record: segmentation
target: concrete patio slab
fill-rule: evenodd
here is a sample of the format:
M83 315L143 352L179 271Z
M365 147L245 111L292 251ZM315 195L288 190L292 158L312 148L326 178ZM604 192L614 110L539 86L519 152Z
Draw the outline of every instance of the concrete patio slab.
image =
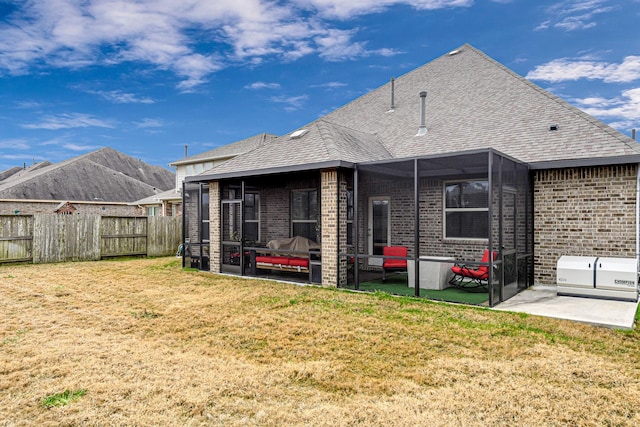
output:
M638 302L621 301L557 295L555 286L536 285L521 292L510 299L493 308L497 310L519 312L548 317L569 320L586 323L597 326L618 329L633 329L635 317L638 306Z

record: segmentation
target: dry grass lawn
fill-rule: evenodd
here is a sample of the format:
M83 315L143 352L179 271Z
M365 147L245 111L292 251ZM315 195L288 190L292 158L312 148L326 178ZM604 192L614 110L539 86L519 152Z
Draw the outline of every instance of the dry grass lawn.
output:
M175 257L45 265L0 266L0 426L89 426L310 425L459 426L488 425L574 425L640 426L640 333L602 329L570 322L375 294L358 294L334 290L220 276L181 269ZM65 391L87 391L64 406L44 407L44 398Z

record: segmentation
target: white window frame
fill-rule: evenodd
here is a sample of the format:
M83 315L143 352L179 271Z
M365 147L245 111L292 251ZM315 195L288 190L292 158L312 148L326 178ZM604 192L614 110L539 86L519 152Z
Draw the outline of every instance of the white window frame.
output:
M447 225L446 221L447 213L458 212L485 212L488 217L489 209L489 188L487 191L487 208L447 208L446 203L446 189L448 185L474 181L480 181L487 182L487 188L490 181L485 177L481 177L479 178L473 178L456 180L446 181L443 182L442 193L443 220L442 222L443 226L442 231L443 239L450 241L473 241L484 242L488 241L488 237L483 238L469 237L450 237L446 235ZM490 222L489 223L489 228L488 232L491 233Z

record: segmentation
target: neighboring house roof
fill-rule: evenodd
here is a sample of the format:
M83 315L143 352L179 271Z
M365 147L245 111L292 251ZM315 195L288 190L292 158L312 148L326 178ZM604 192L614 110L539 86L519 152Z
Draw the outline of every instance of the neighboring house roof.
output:
M105 148L62 162L12 176L0 182L0 199L61 200L74 200L116 202L130 202L174 187L174 173L164 168L147 164L110 148Z
M18 167L14 167L1 172L0 173L0 182L10 177L23 170L25 169L23 169Z
M212 161L226 161L238 155L251 151L268 144L277 139L276 135L262 133L221 147L220 147L170 163L169 166L176 166L202 163ZM179 188L173 188L172 190L131 202L130 205L143 205L158 204L165 200L181 200L181 194Z
M253 150L276 139L277 135L262 133L257 135L229 144L195 155L173 162L168 165L173 166L207 161L218 160L230 158Z
M51 165L52 163L48 161L42 161L44 162L39 162L24 168L14 167L5 171L0 174L0 183L6 183L11 181L9 180L15 180L26 174L28 174L38 169Z
M156 194L150 196L134 202L128 203L131 205L142 205L140 206L149 205L155 205L159 204L163 201L179 200L180 202L182 199L182 194L174 188L166 191Z
M517 74L473 47L467 44L396 79L394 83L394 108L391 109L391 81L302 128L309 131L295 140L285 135L268 147L262 147L238 156L190 180L201 180L266 173L271 171L312 169L319 165L338 161L359 162L397 158L428 156L491 148L524 162L549 166L568 162L577 166L598 160L599 164L627 162L640 162L640 144ZM427 91L425 114L426 135L416 136L421 122L421 91Z

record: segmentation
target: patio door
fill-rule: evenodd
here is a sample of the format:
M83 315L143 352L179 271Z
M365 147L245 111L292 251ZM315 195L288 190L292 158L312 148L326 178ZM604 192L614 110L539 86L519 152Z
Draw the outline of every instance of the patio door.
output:
M368 255L378 255L382 256L384 247L390 245L390 232L391 228L390 223L390 199L387 195L380 197L370 197L368 200ZM383 258L369 258L369 265L376 266L382 266Z
M242 254L243 250L242 245L242 201L238 199L234 200L223 200L221 206L222 210L221 227L221 272L238 274L242 274L242 269L244 262Z

